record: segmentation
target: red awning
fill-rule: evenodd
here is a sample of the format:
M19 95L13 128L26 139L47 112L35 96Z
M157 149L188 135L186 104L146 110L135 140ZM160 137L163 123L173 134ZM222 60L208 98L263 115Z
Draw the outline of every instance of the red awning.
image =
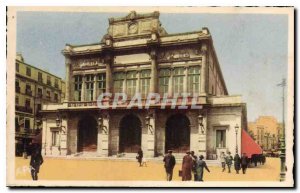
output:
M253 154L262 154L262 150L261 148L252 138L243 128L242 130L242 153L246 153L246 154L250 159L252 155Z

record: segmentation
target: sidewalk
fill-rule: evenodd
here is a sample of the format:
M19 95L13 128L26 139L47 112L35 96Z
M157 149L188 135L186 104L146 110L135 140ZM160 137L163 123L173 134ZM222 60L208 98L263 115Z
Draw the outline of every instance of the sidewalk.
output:
M112 160L89 160L79 159L45 158L44 163L41 167L39 175L39 179L44 180L106 180L104 181L111 180L113 181L118 180L135 181L139 180L164 181L165 179L165 173L162 160L161 162L148 160L147 167L139 167L137 161L130 161L122 160L124 161ZM204 181L275 181L279 180L280 166L280 158L267 158L265 165L259 165L255 168L248 168L246 174L236 174L232 167L232 173L222 172L220 166L208 166L212 173L204 172ZM30 159L26 159L17 157L15 161L15 171L16 179L23 180L31 180L30 172L28 168ZM174 169L174 173L173 180L178 181L182 179L177 175L181 167L181 164L177 163Z

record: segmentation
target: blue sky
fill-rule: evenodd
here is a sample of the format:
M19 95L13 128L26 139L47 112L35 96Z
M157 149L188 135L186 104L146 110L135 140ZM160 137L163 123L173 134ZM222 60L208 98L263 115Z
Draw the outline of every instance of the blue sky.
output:
M288 26L288 15L254 14L171 14L161 13L160 18L162 25L168 33L176 33L200 30L204 27L208 27L213 37L214 44L223 74L230 95L242 95L243 101L247 103L247 107L248 121L254 121L259 115L270 115L282 120L281 89L276 86L282 79L287 77ZM108 18L113 17L125 16L129 13L84 13L40 12L19 12L17 15L17 52L22 52L25 62L64 78L65 76L64 58L61 52L66 43L75 44L86 44L99 42L108 29Z

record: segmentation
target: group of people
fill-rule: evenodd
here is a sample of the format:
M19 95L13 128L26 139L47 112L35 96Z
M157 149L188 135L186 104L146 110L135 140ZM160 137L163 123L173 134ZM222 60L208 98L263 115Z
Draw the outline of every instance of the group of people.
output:
M192 172L194 175L194 181L203 181L203 176L204 168L209 172L210 172L204 160L204 156L200 154L199 158L195 155L193 151L189 152L189 150L183 158L182 165L182 169L183 170L179 171L181 178L182 176L182 181L188 181L192 180ZM173 170L176 163L175 157L172 155L172 151L170 149L167 154L164 158L163 161L164 161L164 165L167 177L167 181L171 181L173 176Z
M236 174L239 174L239 171L242 167L242 171L244 175L248 166L248 158L244 152L241 158L237 152L233 158L230 152L228 152L226 156L224 152L221 152L220 157L221 164L222 168L222 172L224 172L226 169L226 164L228 168L228 173L231 173L231 167L234 163L234 168L236 172Z

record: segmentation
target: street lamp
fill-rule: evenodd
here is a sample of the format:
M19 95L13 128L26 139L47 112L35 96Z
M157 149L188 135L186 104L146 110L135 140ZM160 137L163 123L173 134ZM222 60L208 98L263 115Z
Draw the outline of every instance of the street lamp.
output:
M198 117L198 121L200 128L200 129L203 135L204 133L204 129L203 120L203 116L200 114Z
M236 139L236 153L238 153L238 145L237 142L238 144L237 140L237 136L239 128L238 124L237 123L235 127Z
M285 136L285 117L284 119L285 111L285 93L286 79L283 79L281 83L276 85L282 87L283 91L282 89L282 134L280 140L280 152L281 168L280 177L280 181L285 181L286 163L286 157Z

